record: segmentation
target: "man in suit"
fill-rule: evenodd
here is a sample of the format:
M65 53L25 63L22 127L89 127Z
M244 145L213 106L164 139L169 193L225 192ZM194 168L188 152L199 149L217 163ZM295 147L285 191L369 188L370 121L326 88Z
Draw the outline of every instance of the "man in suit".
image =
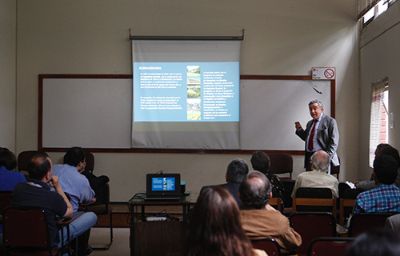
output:
M309 109L312 120L309 121L306 126L306 129L304 130L299 122L295 122L296 133L301 139L305 141L305 167L307 171L311 170L310 158L315 151L322 150L329 154L331 166L339 166L339 160L336 152L338 147L339 139L339 133L336 121L335 119L325 114L322 102L318 100L313 100L309 102Z

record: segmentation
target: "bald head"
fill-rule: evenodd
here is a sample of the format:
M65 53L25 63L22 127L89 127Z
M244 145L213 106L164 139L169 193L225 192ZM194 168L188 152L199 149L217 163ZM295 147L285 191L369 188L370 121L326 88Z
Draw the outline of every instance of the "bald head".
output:
M325 151L321 150L320 150L316 152L311 156L311 162L312 170L314 170L328 173L328 170L330 162L330 156Z
M241 184L239 190L239 194L244 208L251 209L259 209L264 208L267 203L271 193L272 187L270 182L266 176L262 173L258 171L251 171L247 177Z

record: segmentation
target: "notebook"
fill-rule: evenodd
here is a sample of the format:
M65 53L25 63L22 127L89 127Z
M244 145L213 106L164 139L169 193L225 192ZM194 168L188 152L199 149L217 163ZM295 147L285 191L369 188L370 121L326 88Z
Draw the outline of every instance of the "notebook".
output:
M146 174L146 193L145 200L180 200L182 195L180 185L180 174L174 173L164 173L160 174Z

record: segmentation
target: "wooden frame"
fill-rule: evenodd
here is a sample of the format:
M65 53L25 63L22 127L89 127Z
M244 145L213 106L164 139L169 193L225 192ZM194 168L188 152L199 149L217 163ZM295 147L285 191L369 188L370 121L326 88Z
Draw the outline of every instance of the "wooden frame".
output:
M108 79L106 78L115 79L131 79L133 75L129 74L53 74L39 74L38 79L38 133L37 138L38 150L50 152L65 152L68 148L58 147L43 147L43 80L51 78L90 79ZM139 148L86 148L88 151L96 153L173 153L216 154L251 154L256 150L236 150L204 149L161 149ZM241 75L240 80L292 80L290 81L303 80L309 81L313 80L311 75L301 76L303 75ZM330 115L335 118L336 80L330 80L331 111ZM265 150L265 152L269 154L286 153L292 155L304 155L304 150Z

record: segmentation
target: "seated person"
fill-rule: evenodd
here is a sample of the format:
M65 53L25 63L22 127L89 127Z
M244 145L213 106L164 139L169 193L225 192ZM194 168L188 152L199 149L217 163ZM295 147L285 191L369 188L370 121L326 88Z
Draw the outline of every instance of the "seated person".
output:
M367 191L361 193L357 196L356 203L353 213L357 214L358 213L369 213L400 212L400 189L394 183L396 179L397 175L398 164L396 160L392 157L387 155L383 155L376 158L375 159L373 164L374 168L374 175L375 181L378 185L374 188Z
M299 174L296 180L292 194L293 199L295 197L297 189L301 187L316 188L330 188L334 197L338 197L338 186L339 182L338 182L337 178L329 174L328 173L330 163L330 159L329 155L324 151L320 150L316 152L311 156L311 167L312 171L306 172Z
M271 184L263 173L256 171L252 171L242 183L240 187L239 193L243 206L241 211L240 211L242 226L247 236L251 239L257 239L269 237L275 239L282 248L289 250L294 249L301 245L302 241L301 237L295 230L290 227L289 220L278 211L268 204L268 200L271 196Z
M346 256L396 256L400 255L400 237L399 233L380 230L376 230L365 233L358 236L346 251Z
M230 256L266 256L266 252L259 250L254 250L251 243L245 234L241 227L239 209L234 199L229 192L220 186L203 187L191 214L189 221L189 231L187 236L186 251L184 255L191 256L219 255Z
M20 183L26 182L26 178L25 177L22 173L14 171L16 168L17 164L15 155L12 152L5 148L0 148L0 191L12 191L17 184Z
M251 162L253 170L256 170L262 172L270 181L272 185L272 193L273 197L277 197L282 198L284 194L284 188L280 181L280 179L270 171L271 162L269 157L265 152L261 151L258 151L254 152L251 158Z
M245 178L249 171L249 170L248 166L244 160L240 159L236 159L232 161L231 161L228 166L226 172L225 178L227 183L219 185L216 186L221 186L227 190L234 198L239 207L241 207L241 203L238 192L239 192L239 188L240 184ZM210 186L206 186L201 189L200 194L203 189Z
M47 221L50 242L54 248L61 245L59 232L64 232L64 243L68 240L66 227L59 231L57 229L56 222L59 217L66 217L71 218L73 215L73 208L62 189L57 176L52 176L52 164L50 158L44 153L37 152L32 158L28 166L29 178L28 182L19 184L15 187L11 204L13 207L34 208L41 208L45 209L46 223ZM70 239L75 239L90 229L94 225L96 224L97 216L93 213L87 212L73 218L69 225L70 235Z
M400 156L398 150L390 145L388 144L382 143L377 146L377 147L375 151L375 158L380 156L383 155L387 155L391 156L398 162L399 166L400 167ZM372 173L370 180L366 180L360 181L355 184L357 188L363 191L365 191L373 188L377 186L376 182L375 184L374 174ZM398 172L395 184L400 187L400 169L398 167Z
M86 165L85 158L85 154L83 149L79 147L73 147L68 150L64 156L64 164L60 165L61 164L54 165L53 171L55 175L59 177L59 181L65 193L69 195L73 208L74 213L78 211L79 207L79 204L86 204L95 202L95 194L93 190L90 186L88 179L80 173L84 171Z

